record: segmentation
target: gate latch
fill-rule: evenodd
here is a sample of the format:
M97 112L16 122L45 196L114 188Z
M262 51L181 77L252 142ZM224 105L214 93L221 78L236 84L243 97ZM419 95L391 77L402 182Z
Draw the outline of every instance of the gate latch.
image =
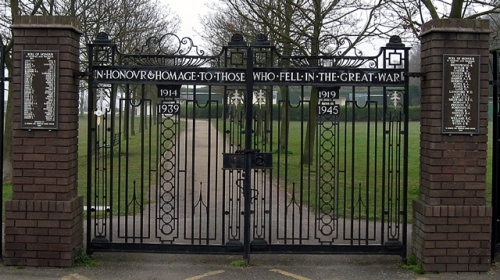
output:
M251 157L251 169L268 169L272 168L272 153L262 153L257 150L239 150L234 153L223 153L223 169L232 170L241 170L245 169L247 156Z

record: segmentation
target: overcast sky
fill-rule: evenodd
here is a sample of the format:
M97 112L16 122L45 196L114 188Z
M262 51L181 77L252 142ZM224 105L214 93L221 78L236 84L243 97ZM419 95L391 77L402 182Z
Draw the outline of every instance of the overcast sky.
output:
M199 20L200 15L204 15L210 12L210 8L206 5L219 1L217 0L159 0L169 6L171 10L179 16L182 22L181 27L177 35L180 37L190 37L195 45L203 48L204 43L201 38L196 34L195 30L201 33L202 25ZM381 47L383 47L389 41L383 40L376 40L375 45L365 44L360 47L365 55L377 55Z
M182 22L180 31L176 34L182 37L189 37L193 39L195 44L201 45L200 38L196 34L194 30L201 31L201 25L199 21L199 16L207 13L209 9L205 3L209 3L213 0L161 0L162 2L167 4L171 9L174 12L179 16Z

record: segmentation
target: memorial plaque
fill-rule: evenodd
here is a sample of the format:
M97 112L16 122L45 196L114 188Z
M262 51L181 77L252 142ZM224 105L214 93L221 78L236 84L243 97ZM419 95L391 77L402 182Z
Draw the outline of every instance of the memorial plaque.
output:
M59 51L29 50L22 52L22 67L21 71L22 75L21 96L21 128L28 129L58 129L58 88L59 66Z
M442 132L448 134L475 134L479 133L479 116L480 94L480 55L443 55L443 90L442 94L443 98L442 127Z

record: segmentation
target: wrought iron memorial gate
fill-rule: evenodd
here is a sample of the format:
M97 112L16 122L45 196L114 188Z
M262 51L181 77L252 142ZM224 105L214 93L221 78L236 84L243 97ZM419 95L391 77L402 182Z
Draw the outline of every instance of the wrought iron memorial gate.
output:
M89 71L87 229L87 251L144 251L183 253L242 253L246 260L251 253L362 253L406 255L407 223L408 115L408 50L396 36L375 56L282 56L261 34L249 45L237 34L218 55L205 55L187 38L181 39L171 34L149 39L135 54L123 54L102 32L89 47Z

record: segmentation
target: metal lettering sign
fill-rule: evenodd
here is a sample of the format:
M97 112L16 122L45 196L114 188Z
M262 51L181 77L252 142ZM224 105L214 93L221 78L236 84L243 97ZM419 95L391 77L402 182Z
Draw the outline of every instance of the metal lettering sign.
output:
M180 97L181 89L181 85L157 85L158 89L158 98L178 98Z
M158 114L165 115L178 115L180 112L180 105L176 103L162 103L158 104Z
M338 99L339 97L339 95L340 87L317 87L318 97L320 99Z
M59 51L29 50L22 51L22 59L21 72L22 76L21 95L21 128L28 129L58 129L58 93L59 71Z
M339 115L340 111L340 106L337 104L320 104L322 105L318 105L318 114L321 115Z
M443 64L442 121L442 132L448 134L475 134L479 133L479 124L480 72L480 55L443 55Z
M334 83L338 85L345 84L374 85L390 85L401 84L404 80L404 75L402 69L384 69L384 71L368 69L351 69L325 68L318 69L288 68L255 68L251 78L252 78L255 85L304 84L313 85L324 85ZM245 69L226 68L190 68L162 69L162 70L142 68L112 68L108 67L102 68L96 66L94 72L94 78L96 82L107 83L120 83L124 82L139 83L170 84L195 84L218 85L241 85L246 83L248 79Z

